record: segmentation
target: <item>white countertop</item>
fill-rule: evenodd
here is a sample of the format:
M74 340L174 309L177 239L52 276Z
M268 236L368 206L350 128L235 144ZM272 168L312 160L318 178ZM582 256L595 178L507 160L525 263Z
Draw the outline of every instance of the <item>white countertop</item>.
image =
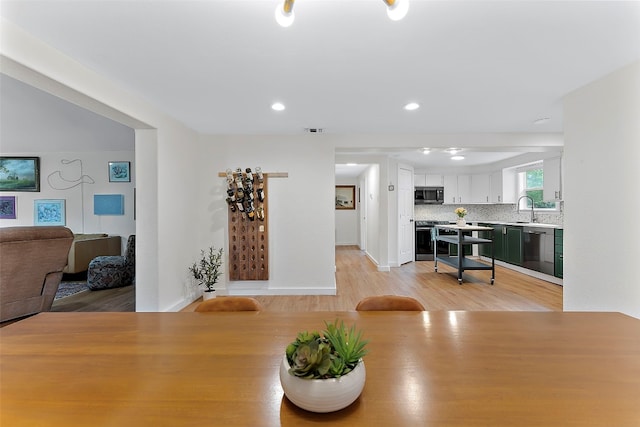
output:
M539 223L535 222L534 223L526 222L527 223L519 222L492 221L478 221L474 220L472 221L468 221L475 224L480 223L487 224L506 225L513 226L532 227L545 228L558 229L562 229L563 227L562 225L552 224Z
M463 230L470 231L482 231L489 230L493 229L491 227L487 227L467 224L468 225L461 226L454 223L455 224L441 224L435 225L436 228L449 229Z

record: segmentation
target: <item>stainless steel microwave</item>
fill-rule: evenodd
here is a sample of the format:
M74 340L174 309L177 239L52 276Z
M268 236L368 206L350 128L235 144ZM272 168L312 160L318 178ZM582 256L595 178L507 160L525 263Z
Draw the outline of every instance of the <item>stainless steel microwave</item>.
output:
M440 186L432 186L430 187L415 187L414 203L417 205L420 204L444 204L444 187Z

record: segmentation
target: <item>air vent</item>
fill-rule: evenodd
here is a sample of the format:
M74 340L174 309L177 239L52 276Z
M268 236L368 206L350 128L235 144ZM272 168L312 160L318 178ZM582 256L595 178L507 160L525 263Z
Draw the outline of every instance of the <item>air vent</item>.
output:
M322 128L305 128L305 132L308 133L323 133L324 129Z

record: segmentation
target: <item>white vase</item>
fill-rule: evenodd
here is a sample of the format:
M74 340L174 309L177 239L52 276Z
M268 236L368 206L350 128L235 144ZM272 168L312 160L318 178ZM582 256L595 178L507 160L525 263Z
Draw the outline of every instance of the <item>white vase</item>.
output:
M288 372L290 367L285 354L280 367L280 380L286 397L298 407L312 412L325 413L340 410L352 404L360 395L364 387L366 376L364 361L360 360L354 370L345 375L338 378L320 379L307 379L294 376Z
M216 298L216 292L215 290L211 291L206 291L206 289L203 293L203 301L205 301L211 299Z
M461 226L466 226L466 221L463 217L459 217L456 222L456 225Z

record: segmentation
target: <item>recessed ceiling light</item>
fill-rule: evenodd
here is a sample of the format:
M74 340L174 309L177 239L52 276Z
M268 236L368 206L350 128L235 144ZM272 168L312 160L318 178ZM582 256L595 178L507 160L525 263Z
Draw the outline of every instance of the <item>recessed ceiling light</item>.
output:
M423 151L422 151L424 155L426 155L430 154L431 150L428 148L423 148Z
M285 106L281 103L279 102L275 102L277 103L272 104L271 108L275 111L281 111L285 110Z
M534 121L533 123L534 125L538 125L546 123L551 120L549 119L551 118L545 117L544 118L540 118Z
M452 156L451 159L454 160L459 161L457 160L462 160L466 157L462 156L459 156L460 155L456 156Z
M410 102L404 106L404 109L408 111L412 111L417 110L420 106L419 104L414 102Z
M461 151L461 149L452 147L445 150L445 152L446 152L453 155Z

